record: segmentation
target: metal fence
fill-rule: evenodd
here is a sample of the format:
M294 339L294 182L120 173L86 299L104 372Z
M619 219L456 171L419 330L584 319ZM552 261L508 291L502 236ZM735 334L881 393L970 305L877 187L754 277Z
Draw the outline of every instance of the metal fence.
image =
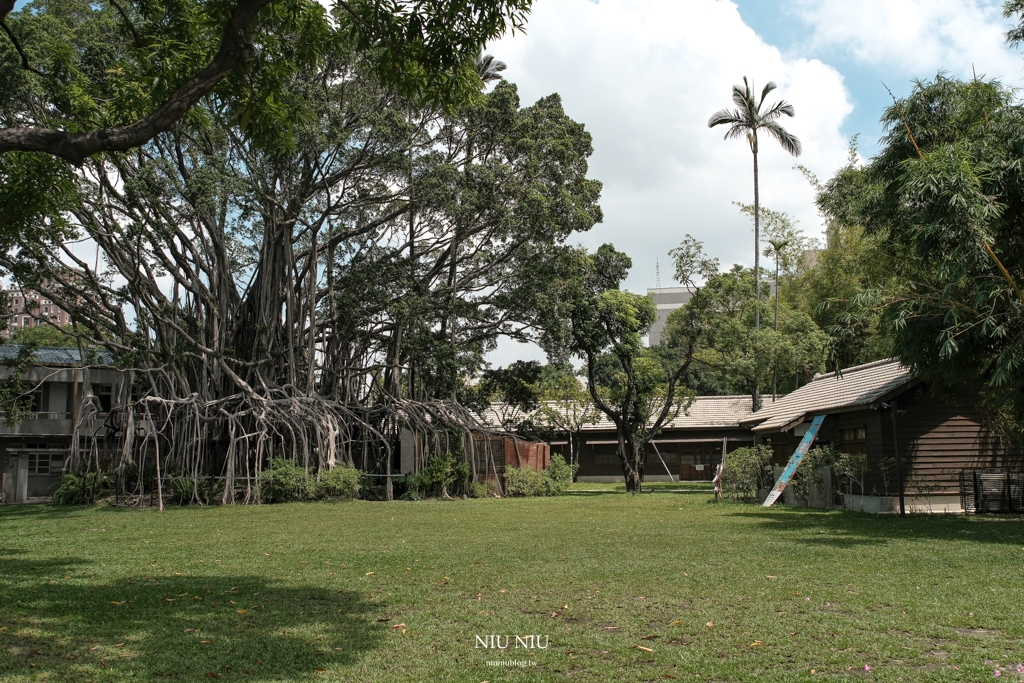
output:
M1017 471L963 469L960 474L960 493L962 510L967 513L1007 513L1024 511L1024 472Z

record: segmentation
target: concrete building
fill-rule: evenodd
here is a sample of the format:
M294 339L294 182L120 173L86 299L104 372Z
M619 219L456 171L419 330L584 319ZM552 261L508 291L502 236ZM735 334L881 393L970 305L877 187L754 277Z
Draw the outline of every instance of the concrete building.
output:
M692 295L691 291L684 287L673 287L671 288L653 288L647 290L647 294L653 299L657 309L657 318L649 333L649 346L656 346L661 344L664 327L670 313L688 303Z
M85 390L84 381L85 374L77 349L59 348L38 348L35 353L35 364L22 374L22 379L32 398L31 416L15 425L8 422L6 416L0 413L0 502L15 503L50 496L56 488L70 452L77 419L84 420L77 426L80 437L99 435L106 430L106 417L111 409L113 396L124 374L112 367L90 367L88 375L92 390L99 403L99 411L89 411L89 416L83 419L79 415ZM0 359L14 359L21 347L3 344L0 348ZM13 369L2 367L0 377L9 377ZM101 354L100 363L109 364L109 356Z

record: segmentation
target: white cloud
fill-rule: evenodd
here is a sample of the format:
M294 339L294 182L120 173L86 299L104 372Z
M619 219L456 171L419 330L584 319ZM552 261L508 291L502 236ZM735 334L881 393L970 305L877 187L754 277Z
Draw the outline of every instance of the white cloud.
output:
M804 153L799 161L826 178L845 161L847 142L839 128L853 108L839 72L815 59L785 58L777 48L767 44L742 20L734 3L720 0L546 0L535 5L525 35L507 36L487 49L509 65L505 77L518 85L524 106L549 93L560 92L568 115L584 123L595 139L590 175L604 182L604 222L579 239L590 248L609 241L632 257L634 266L626 287L639 292L655 285L655 260L661 260L663 287L672 285L667 253L689 233L704 241L706 250L726 263L754 263L751 225L730 202L752 202L752 162L748 146L741 140L723 141L724 129L707 129L708 116L730 103L731 86L747 75L759 86L772 79L780 85L774 95L792 102L797 116L784 124L803 141ZM762 204L795 215L807 233L816 234L821 230L809 185L792 167L796 161L770 140L764 140L760 156ZM516 357L500 350L491 360L502 365Z
M1004 46L1004 34L1010 22L1001 16L1002 2L997 0L859 0L853 3L846 0L795 0L790 7L812 31L807 42L809 48L833 48L849 53L856 61L906 75L929 77L941 68L960 76L968 76L974 70L989 77L1017 81L1021 73L1020 54Z

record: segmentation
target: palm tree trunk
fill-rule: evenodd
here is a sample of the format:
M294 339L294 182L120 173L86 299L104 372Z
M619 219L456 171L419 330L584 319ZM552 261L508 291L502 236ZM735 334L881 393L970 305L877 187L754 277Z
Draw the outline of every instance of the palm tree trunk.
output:
M754 216L755 250L754 272L755 278L755 330L759 330L760 326L760 268L759 263L760 259L759 236L759 194L758 171L758 160L755 140L753 152L754 190ZM759 386L755 384L752 397L753 411L759 410L761 404Z
M778 333L779 325L779 255L777 250L776 250L775 295L775 312L774 329ZM773 367L773 403L776 399L777 395L777 368Z
M759 261L760 257L759 240L759 190L758 167L758 156L756 151L753 151L754 198L754 218L755 260L754 264L755 286L755 298L757 305L755 308L755 329L759 329L760 325L760 313L759 309L760 299L760 274Z

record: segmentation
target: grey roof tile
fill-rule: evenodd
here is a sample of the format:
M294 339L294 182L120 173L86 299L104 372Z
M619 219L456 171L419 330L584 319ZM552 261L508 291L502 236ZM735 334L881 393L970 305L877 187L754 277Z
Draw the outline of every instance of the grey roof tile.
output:
M752 415L750 395L742 396L697 396L686 412L681 412L662 429L701 429L736 428L740 426L740 421ZM583 427L583 432L615 431L615 424L601 412L597 421ZM499 414L502 409L493 407L482 416L487 423L495 425L500 423Z
M46 347L38 347L35 351L35 361L42 365L80 365L80 354L78 348ZM0 348L0 360L15 360L22 347L18 345L2 344ZM96 352L96 363L102 365L110 365L114 362L110 352L101 350Z
M887 359L849 368L843 371L838 377L836 373L818 374L806 385L772 403L765 404L762 409L741 420L756 432L767 432L784 428L808 415L824 414L860 407L869 407L889 393L914 379L912 371L895 359Z

